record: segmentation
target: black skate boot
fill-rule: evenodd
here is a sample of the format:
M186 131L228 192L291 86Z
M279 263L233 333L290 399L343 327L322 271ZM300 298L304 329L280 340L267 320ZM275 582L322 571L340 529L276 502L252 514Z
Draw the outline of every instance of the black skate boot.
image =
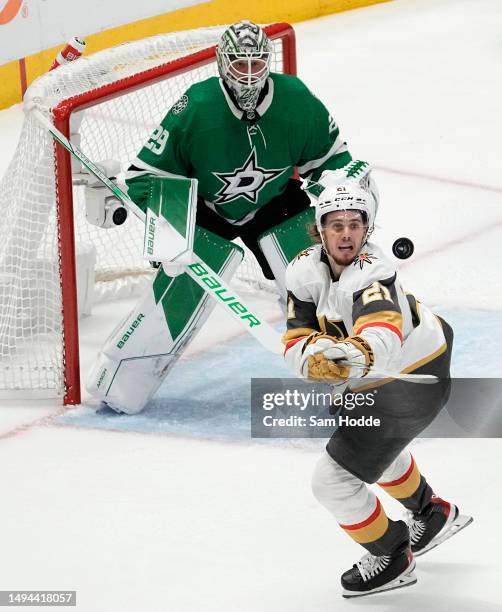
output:
M409 542L405 542L389 555L375 556L369 553L364 556L349 570L344 573L341 578L342 587L344 588L343 597L347 598L363 596L378 592L391 590L414 584L417 580L413 571L415 567L415 562L409 546Z
M413 514L409 523L411 547L414 556L419 556L427 552L440 544L468 525L473 521L472 517L459 514L458 508L454 505L434 495L422 512Z

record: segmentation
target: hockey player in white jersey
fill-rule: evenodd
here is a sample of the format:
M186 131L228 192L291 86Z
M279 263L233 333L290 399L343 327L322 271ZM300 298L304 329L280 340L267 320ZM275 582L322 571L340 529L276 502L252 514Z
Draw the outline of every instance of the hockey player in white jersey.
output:
M313 490L316 497L333 515L345 532L369 552L341 577L345 597L355 597L416 583L414 557L427 552L471 522L473 518L460 515L456 506L436 496L406 446L429 425L447 401L450 391L449 371L453 336L451 327L401 288L395 267L378 246L368 240L374 228L375 203L371 195L355 181L340 181L339 171L326 171L318 182L305 185L315 207L317 245L304 250L289 264L286 274L288 297L287 331L284 336L286 362L297 376L338 385L337 391L346 388L372 394L374 405L356 407L349 411L343 408L340 414L356 418L370 413L380 419L379 427L339 425L317 465L313 477ZM390 520L375 493L365 483L376 483L410 512L410 523ZM433 375L439 378L435 384L413 384L394 378L371 380L371 370Z

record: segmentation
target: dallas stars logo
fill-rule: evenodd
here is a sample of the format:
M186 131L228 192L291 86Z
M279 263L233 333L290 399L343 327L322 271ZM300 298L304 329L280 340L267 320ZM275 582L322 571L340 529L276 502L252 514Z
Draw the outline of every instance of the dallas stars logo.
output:
M361 270L362 270L365 263L372 264L372 260L376 260L377 258L378 257L371 255L373 254L365 253L360 253L355 259L353 263L355 267L359 264Z
M240 197L243 197L255 205L260 192L266 184L272 181L281 175L288 168L276 169L266 169L258 166L256 152L254 147L249 156L242 166L229 173L221 173L213 172L214 176L224 184L216 195L215 204L227 204Z

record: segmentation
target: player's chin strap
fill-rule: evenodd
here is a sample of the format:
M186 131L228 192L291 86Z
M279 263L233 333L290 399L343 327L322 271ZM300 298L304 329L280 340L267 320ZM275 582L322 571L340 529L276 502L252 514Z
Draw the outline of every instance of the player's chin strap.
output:
M224 309L231 315L252 335L256 338L265 349L273 353L282 355L283 351L280 334L276 331L259 315L246 305L245 301L213 270L195 254L193 254L191 263L184 265L184 271L207 293ZM30 113L42 124L58 143L66 149L76 158L119 199L134 214L145 223L146 214L135 204L131 198L103 173L101 169L67 139L61 131L57 129L43 112L33 103L26 105L25 110Z

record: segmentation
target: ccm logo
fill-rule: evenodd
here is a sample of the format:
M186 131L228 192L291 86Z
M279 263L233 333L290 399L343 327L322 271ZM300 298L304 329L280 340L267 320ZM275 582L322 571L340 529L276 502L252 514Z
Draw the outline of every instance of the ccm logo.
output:
M23 0L7 0L6 4L0 11L0 25L4 25L8 23L14 19L19 12L23 2Z

